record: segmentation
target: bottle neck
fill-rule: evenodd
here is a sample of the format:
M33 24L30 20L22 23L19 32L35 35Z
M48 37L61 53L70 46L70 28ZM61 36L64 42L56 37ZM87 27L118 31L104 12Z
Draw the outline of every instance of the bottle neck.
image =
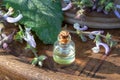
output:
M65 45L69 44L71 40L71 36L69 35L65 38L61 38L61 36L58 36L58 40L59 44L64 45Z

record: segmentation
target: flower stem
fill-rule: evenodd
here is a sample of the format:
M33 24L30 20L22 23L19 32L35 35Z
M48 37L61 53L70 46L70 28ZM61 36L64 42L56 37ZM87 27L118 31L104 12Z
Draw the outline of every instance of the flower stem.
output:
M96 36L97 35L99 34L95 34L88 31L85 32L81 31L77 32L79 31L75 31L67 30L68 31L71 33L75 34L79 34L77 33L82 34L80 33L88 35L91 34ZM106 39L106 36L100 34L99 36L105 39ZM109 39L113 41L120 42L119 40L115 40Z
M35 49L36 48L31 47L31 49L33 53L36 58L38 57L37 52Z

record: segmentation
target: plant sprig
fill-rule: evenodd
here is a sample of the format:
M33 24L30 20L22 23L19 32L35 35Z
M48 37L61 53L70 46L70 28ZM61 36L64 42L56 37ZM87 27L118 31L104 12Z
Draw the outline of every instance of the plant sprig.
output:
M40 55L40 57L37 53L36 47L36 43L34 39L33 35L32 35L30 30L32 29L30 28L25 27L25 31L21 26L19 26L20 32L19 30L15 36L15 39L21 42L23 42L24 39L27 43L27 47L26 45L25 49L30 50L31 50L35 57L33 59L31 63L33 66L38 65L41 67L43 66L43 62L47 57L44 55Z
M81 35L85 37L85 35L88 35L86 36L91 35L95 36L95 38L94 42L100 41L101 38L105 39L105 43L106 41L108 45L112 47L113 46L117 44L115 43L119 42L117 40L113 40L111 35L110 35L108 32L106 36L102 34L98 34L100 35L92 33L88 31L77 31L79 30L75 31L73 31L67 30L71 33L76 34L80 36Z

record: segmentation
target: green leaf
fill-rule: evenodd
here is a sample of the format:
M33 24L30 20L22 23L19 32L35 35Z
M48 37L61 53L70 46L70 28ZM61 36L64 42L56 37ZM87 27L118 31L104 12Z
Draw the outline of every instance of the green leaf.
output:
M28 43L25 48L26 49L30 49L31 51L31 47Z
M62 14L61 5L61 0L51 1L53 0L16 0L18 1L14 0L3 0L3 3L6 5L8 2L12 8L13 7L15 10L20 10L23 15L23 17L20 22L22 24L23 24L28 27L31 27L33 31L35 31L36 34L39 38L41 40L45 43L48 44L52 44L57 40L57 36L61 29L61 26L63 18Z
M39 61L42 61L46 59L47 57L44 55L40 55L38 58Z
M5 6L6 9L9 9L10 5L7 3Z
M23 42L23 38L24 32L21 26L19 26L20 31L18 31L14 38L16 40L21 42L22 43Z
M100 42L101 42L101 40L100 35L96 35L94 42L97 42L95 43Z
M117 42L112 40L112 35L108 33L107 32L106 39L106 43L111 47L115 46L117 43Z
M109 2L105 7L105 11L111 12L109 11L114 9L114 3L113 2Z
M118 44L117 43L116 41L115 41L110 41L110 47L112 47Z
M37 65L38 63L38 58L34 58L31 63L33 65Z
M112 34L108 33L107 32L106 39L111 39L111 35Z
M107 33L106 37L106 41L109 46L111 43L111 34Z

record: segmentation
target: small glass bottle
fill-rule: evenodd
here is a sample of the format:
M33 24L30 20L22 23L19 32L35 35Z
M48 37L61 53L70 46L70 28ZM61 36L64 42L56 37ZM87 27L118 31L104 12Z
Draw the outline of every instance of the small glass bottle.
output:
M71 37L68 31L61 31L59 35L58 36L58 40L54 43L53 58L56 63L64 65L68 65L74 62L75 60L75 45L73 41L72 42Z

